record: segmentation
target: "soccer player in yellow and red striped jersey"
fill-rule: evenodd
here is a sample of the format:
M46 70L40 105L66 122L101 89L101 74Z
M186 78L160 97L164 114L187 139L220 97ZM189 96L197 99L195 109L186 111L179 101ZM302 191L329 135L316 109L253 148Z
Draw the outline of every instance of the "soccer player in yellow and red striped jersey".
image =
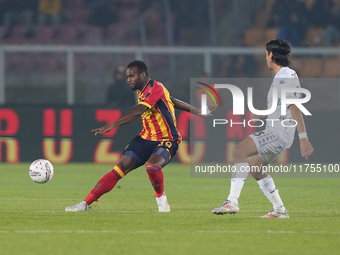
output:
M170 212L170 208L164 190L164 176L162 170L163 167L168 164L175 154L181 141L181 136L176 127L175 108L181 110L187 111L197 115L205 117L211 115L202 115L200 109L172 97L162 83L149 78L147 67L145 63L136 59L128 65L126 70L127 82L132 90L138 90L138 105L130 110L122 117L116 121L103 127L92 130L96 134L102 134L109 131L118 126L131 122L140 117L142 118L143 130L128 145L123 152L119 163L110 172L103 176L82 202L76 205L70 206L65 209L67 211L85 211L89 205L98 200L99 197L113 189L117 182L129 172L144 164L150 180L154 189L159 212ZM212 111L214 107L209 108Z
M181 137L176 127L176 120L174 112L174 106L171 100L170 95L168 91L163 85L163 84L157 81L149 79L146 85L143 89L138 91L138 104L146 106L147 110L142 114L143 129L139 136L144 139L154 141L178 141L180 144Z

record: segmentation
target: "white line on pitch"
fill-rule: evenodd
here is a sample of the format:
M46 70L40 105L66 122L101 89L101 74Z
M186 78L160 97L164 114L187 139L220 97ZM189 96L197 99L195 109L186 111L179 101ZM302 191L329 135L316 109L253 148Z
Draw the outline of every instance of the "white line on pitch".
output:
M186 234L239 234L250 234L254 233L261 234L340 234L340 231L274 231L270 230L266 231L239 231L235 230L235 231L230 230L220 231L209 231L205 230L191 231L165 231L143 230L138 231L134 230L130 231L114 230L59 230L61 231L55 230L26 230L8 231L0 230L0 234L12 234L10 233L19 234L42 234L46 233L65 234L87 234L110 233L119 233L146 234L144 233L151 234L167 233Z

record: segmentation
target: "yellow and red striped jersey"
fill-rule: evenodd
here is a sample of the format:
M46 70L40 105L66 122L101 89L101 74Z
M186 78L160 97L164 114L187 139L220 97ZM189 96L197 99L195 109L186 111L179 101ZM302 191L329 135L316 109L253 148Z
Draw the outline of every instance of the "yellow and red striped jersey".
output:
M153 80L149 80L145 87L144 87L142 91L138 91L138 103L146 106L149 108L141 115L142 119L143 129L140 133L139 136L144 139L154 141L176 141L180 144L182 138L176 127L177 125L174 110L174 106L170 98L170 94L163 84L157 81Z

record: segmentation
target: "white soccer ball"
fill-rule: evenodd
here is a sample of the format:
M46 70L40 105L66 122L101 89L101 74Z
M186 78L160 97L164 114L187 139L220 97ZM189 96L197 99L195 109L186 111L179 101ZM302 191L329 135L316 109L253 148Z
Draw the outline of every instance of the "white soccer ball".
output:
M29 173L30 177L34 182L39 183L45 183L52 179L54 173L54 169L53 166L48 160L44 159L37 159L30 165L29 169Z

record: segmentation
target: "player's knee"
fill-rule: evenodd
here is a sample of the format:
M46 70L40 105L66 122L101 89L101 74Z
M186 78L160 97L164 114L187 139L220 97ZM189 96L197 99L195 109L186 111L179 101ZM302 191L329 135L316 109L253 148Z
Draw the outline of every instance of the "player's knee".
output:
M162 163L164 162L159 162L147 161L145 164L146 168L151 167L158 167L156 168L161 169L163 168L163 164Z
M166 165L166 161L165 158L157 154L153 154L146 162L145 164L148 165L148 164L160 166L158 167L162 168Z
M121 169L125 174L126 174L134 169L135 169L135 163L130 159L131 160L127 159L123 159L117 164Z
M233 155L234 159L238 158L243 157L245 153L243 152L242 148L241 148L238 146L236 146L233 150Z

